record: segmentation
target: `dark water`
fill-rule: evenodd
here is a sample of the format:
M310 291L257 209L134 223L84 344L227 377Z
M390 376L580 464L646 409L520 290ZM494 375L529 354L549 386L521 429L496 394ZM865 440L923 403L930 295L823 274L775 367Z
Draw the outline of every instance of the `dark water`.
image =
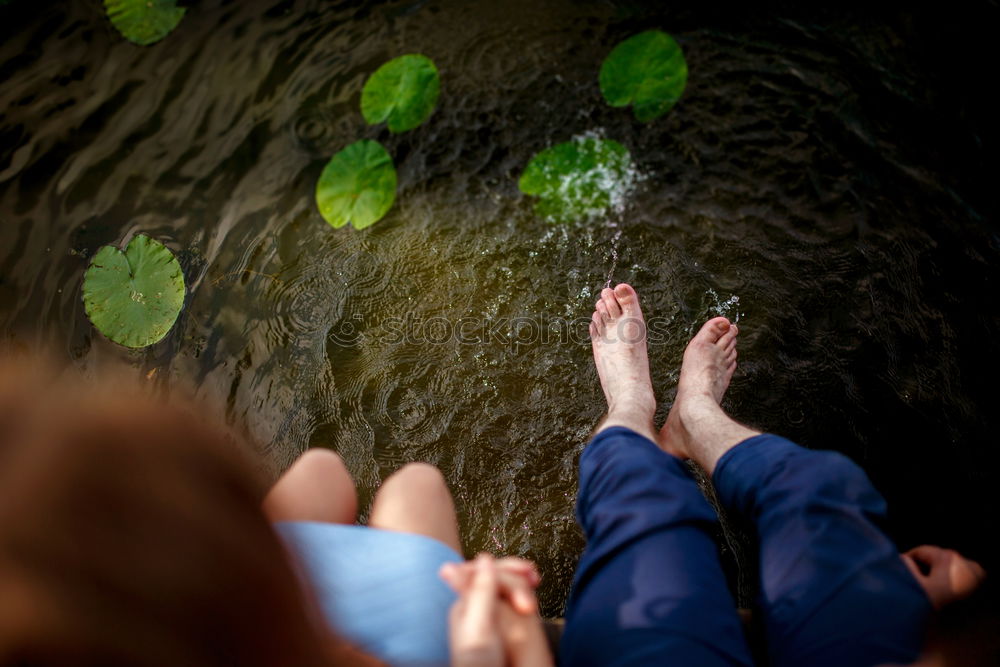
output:
M651 2L194 2L176 32L150 48L133 47L110 27L97 0L20 3L2 9L0 60L0 332L15 346L53 345L65 362L86 371L123 359L165 390L191 384L230 423L252 435L277 474L308 446L331 446L346 459L366 503L381 480L404 462L423 459L441 466L456 496L467 552L516 553L538 560L545 577L541 596L547 613L559 613L582 542L572 519L576 457L604 406L582 325L608 275L637 286L661 333L649 350L663 418L670 404L683 345L701 321L719 312L740 320L742 361L725 406L739 418L818 448L837 448L862 464L891 503L890 530L902 546L938 541L995 563L997 428L1000 244L997 227L994 108L988 105L988 45L998 12L991 3L947 15L870 8L668 11ZM80 298L82 273L95 250L142 230L179 254L189 287L187 305L171 335L147 352L127 352L99 337L86 320ZM585 132L599 132L628 146L643 177L620 215L577 225L551 225L535 217L515 181L534 152ZM597 85L598 65L617 41L652 26L672 32L685 50L691 74L686 94L671 114L647 126L602 103ZM365 232L329 228L314 207L313 188L326 159L350 141L380 139L395 157L401 185L388 217ZM443 76L440 105L427 124L398 137L365 125L358 108L362 82L380 63L408 51L434 58ZM453 335L459 321L474 322L465 341Z

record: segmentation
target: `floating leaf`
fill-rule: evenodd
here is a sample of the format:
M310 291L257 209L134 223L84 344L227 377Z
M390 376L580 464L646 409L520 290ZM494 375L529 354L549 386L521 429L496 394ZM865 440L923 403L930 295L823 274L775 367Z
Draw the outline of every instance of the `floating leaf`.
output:
M688 70L681 48L671 36L661 31L651 30L626 39L615 47L602 64L599 77L600 88L605 99L611 106L618 107L633 104L636 118L643 122L648 122L668 112L680 98L686 86Z
M163 244L144 235L136 235L123 252L116 246L102 246L93 258L85 274L83 284L83 299L86 313L96 328L113 342L132 348L144 347L160 341L173 326L182 308L185 292L185 285L182 270L175 256Z
M113 26L128 40L138 45L149 45L158 41L168 35L178 24L187 10L176 6L176 0L104 0L106 12Z
M529 163L519 181L519 188L523 193L540 197L535 206L536 212L551 221L563 222L575 219L587 219L602 214L610 207L619 208L634 182L635 176L628 150L618 142L591 135L583 135L540 152Z
M382 65L366 82L362 91L361 108L363 116L370 125L387 121L390 132L397 133L409 130L421 124L434 111L440 92L440 80L437 68L431 59L419 54L410 54L398 57Z
M322 172L316 187L316 199L321 215L333 228L339 228L350 222L355 229L362 229L371 225L383 217L394 203L397 178L392 158L380 143L370 140L361 140L349 145L333 156Z

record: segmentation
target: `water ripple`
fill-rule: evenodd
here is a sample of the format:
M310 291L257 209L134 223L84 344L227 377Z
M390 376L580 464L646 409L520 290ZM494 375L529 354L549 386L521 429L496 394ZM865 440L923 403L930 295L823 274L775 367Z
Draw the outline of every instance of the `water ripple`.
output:
M841 449L864 463L900 510L896 536L931 541L941 535L982 548L974 531L952 519L985 503L956 462L895 471L894 462L963 451L957 443L996 431L987 401L1000 326L989 305L1000 269L1000 246L982 225L991 215L963 184L972 168L947 161L957 146L978 146L952 108L928 94L924 69L898 46L906 25L754 15L742 22L640 3L199 2L170 37L144 50L124 42L88 3L51 3L20 12L0 45L0 187L2 336L19 341L53 341L82 369L119 357L142 368L169 367L164 384L192 382L223 417L252 437L277 474L309 445L338 449L357 479L363 505L392 470L417 458L439 464L455 492L468 552L489 549L535 557L546 575L540 597L547 613L559 613L582 541L573 521L576 455L604 407L586 340L522 341L498 324L517 318L588 318L597 292L608 281L632 281L642 293L646 315L663 318L665 334L649 348L662 419L670 405L683 346L702 320L719 313L741 321L741 365L726 404L738 417L816 446ZM191 291L182 319L164 343L132 358L94 334L79 306L80 280L93 252L139 231L155 235L179 254ZM619 214L580 225L553 226L537 219L516 183L530 156L551 145L597 129L628 147L644 177ZM603 57L622 38L653 25L672 31L684 48L692 75L684 97L670 115L648 126L603 103L595 77ZM331 229L314 210L314 184L330 155L361 137L385 143L400 173L398 200L385 219L364 232ZM441 103L425 124L401 136L366 124L357 109L363 80L388 58L411 51L434 58L442 75ZM457 324L464 317L498 329L481 341L430 340L421 323ZM927 507L924 488L950 488ZM987 164L981 148L969 150L970 164ZM423 335L400 337L401 325Z

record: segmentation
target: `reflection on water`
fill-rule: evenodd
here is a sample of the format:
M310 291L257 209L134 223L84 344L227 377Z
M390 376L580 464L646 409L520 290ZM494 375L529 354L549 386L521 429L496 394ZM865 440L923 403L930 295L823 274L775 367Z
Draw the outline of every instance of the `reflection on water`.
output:
M607 277L637 285L647 313L669 324L650 351L662 415L669 406L683 345L702 320L718 312L741 319L741 365L726 405L738 416L814 446L840 449L863 464L895 508L891 528L904 545L920 540L952 543L989 562L993 555L980 528L998 519L987 485L998 418L988 404L998 351L994 288L1000 275L1000 240L989 226L993 212L959 157L976 162L985 150L961 95L944 100L927 91L941 67L913 55L933 32L922 18L808 20L794 17L669 14L631 2L340 2L195 2L172 35L147 49L122 41L94 2L32 3L5 9L0 124L0 297L3 335L19 346L47 340L82 370L125 358L166 388L190 383L232 423L252 434L277 472L308 446L330 446L343 455L368 501L380 480L405 461L424 460L440 465L455 492L468 552L485 549L534 557L544 573L543 607L559 612L582 541L574 525L575 459L604 406L587 344L572 322L587 318ZM139 231L161 240L179 256L191 293L169 337L146 353L129 353L98 337L85 318L80 298L82 274L96 249ZM531 156L555 143L597 130L625 145L644 177L619 214L579 224L553 225L537 217L516 182ZM595 74L611 47L649 26L667 29L682 45L691 72L685 96L669 115L647 125L603 103ZM330 229L314 207L314 185L329 156L360 137L380 140L396 159L399 198L386 217L368 230ZM364 78L389 58L413 51L437 62L443 85L438 108L425 124L400 136L366 125L357 107ZM456 336L460 321L480 323L484 336Z

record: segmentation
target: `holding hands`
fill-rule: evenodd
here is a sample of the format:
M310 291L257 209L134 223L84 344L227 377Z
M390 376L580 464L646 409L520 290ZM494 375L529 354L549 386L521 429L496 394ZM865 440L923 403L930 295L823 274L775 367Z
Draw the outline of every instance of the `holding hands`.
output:
M440 576L459 596L450 612L449 618L452 664L458 667L502 667L506 665L521 667L550 667L553 663L538 613L538 606L534 591L541 579L532 562L523 559L508 557L497 560L488 554L480 554L474 560L459 564L449 563L441 567Z

